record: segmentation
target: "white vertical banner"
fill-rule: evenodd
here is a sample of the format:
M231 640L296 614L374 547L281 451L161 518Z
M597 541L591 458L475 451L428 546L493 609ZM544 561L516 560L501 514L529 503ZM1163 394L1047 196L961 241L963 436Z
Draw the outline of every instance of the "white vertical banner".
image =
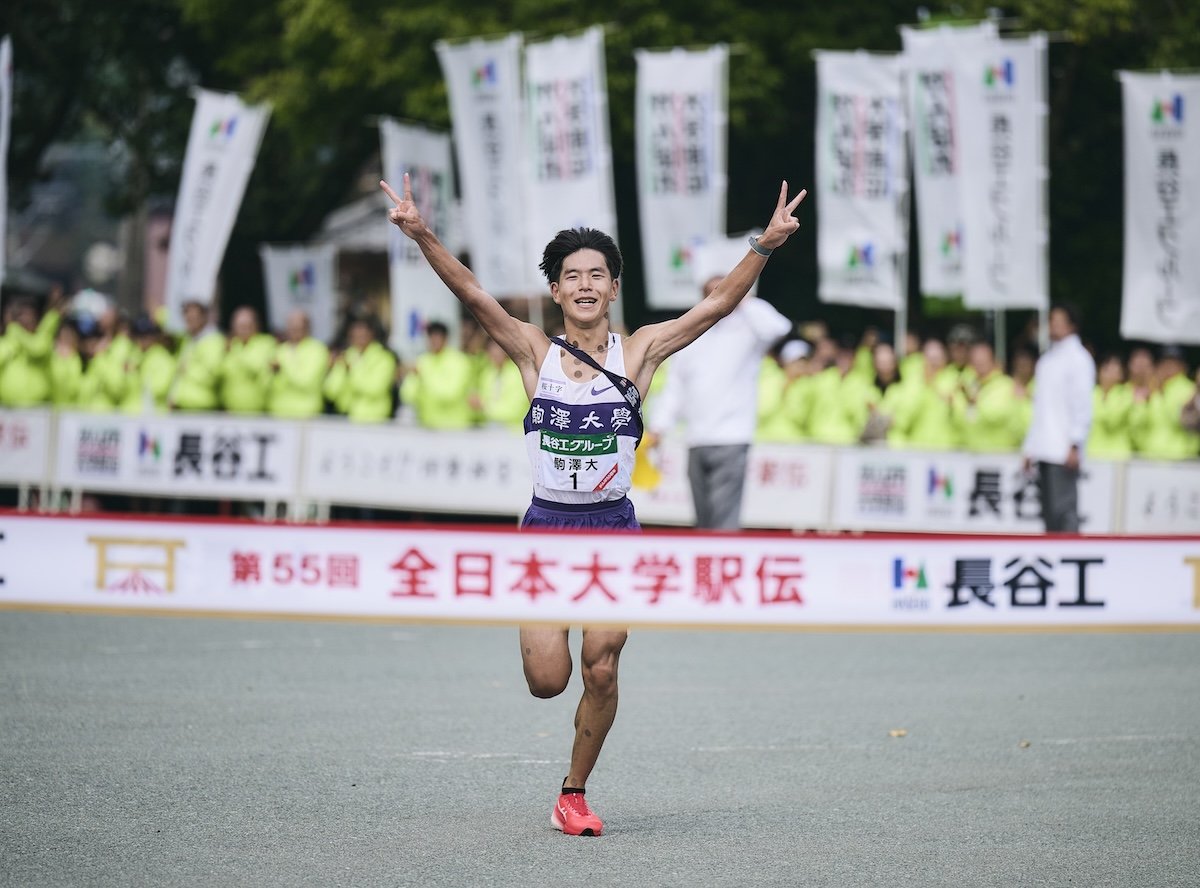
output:
M906 95L912 150L919 257L920 289L925 296L952 297L963 292L962 260L963 230L958 190L961 175L960 132L955 97L960 86L954 64L954 46L981 52L986 43L998 37L994 22L983 22L976 26L923 29L900 27L904 50L903 63L906 73Z
M696 249L713 238L725 238L727 177L726 158L728 48L722 44L697 51L674 49L663 52L636 50L636 138L639 211L647 306L653 309L687 309L700 299L691 262Z
M962 136L962 177L959 191L963 217L964 259L964 304L977 309L1044 309L1049 305L1047 252L1048 238L1046 195L1046 38L1040 33L1027 38L987 42L984 47L955 47L959 87L956 108Z
M457 299L445 286L415 243L392 224L380 222L389 228L389 275L392 319L390 343L403 360L412 360L425 349L425 329L430 322L440 321L449 328L452 343L458 341L461 311ZM445 243L450 241L451 212L454 190L450 138L444 133L385 118L380 121L384 178L396 189L401 189L404 172L409 174L415 203L423 219L437 237Z
M1120 333L1124 338L1162 342L1200 344L1200 127L1194 117L1200 109L1200 75L1120 72L1124 111L1124 261Z
M440 40L435 46L446 82L462 189L466 241L473 270L486 290L498 297L528 295L536 270L527 268L528 253L525 244L525 210L522 152L522 115L520 61L522 38L518 32L496 40L474 40L454 46Z
M4 280L6 271L7 219L7 157L9 141L12 100L12 46L10 37L6 36L0 41L0 284Z
M283 331L289 313L298 310L304 311L310 319L312 336L324 342L331 342L336 332L336 246L328 245L259 246L267 298L268 316L267 329L277 332Z
M525 116L526 126L525 163L528 203L525 219L529 269L538 269L544 247L561 229L583 227L596 228L617 239L616 218L609 126L603 27L593 27L574 37L561 36L525 47ZM620 300L614 306L613 326L620 326ZM545 290L545 282L539 282L538 292Z
M198 90L196 108L192 121L172 225L165 296L169 325L177 329L182 326L182 306L190 301L212 304L219 269L270 114L269 105L245 105L237 95Z
M904 306L905 282L901 280L901 260L907 249L905 199L907 192L905 122L899 57L863 52L821 52L817 54L816 178L819 297L822 301L897 310Z

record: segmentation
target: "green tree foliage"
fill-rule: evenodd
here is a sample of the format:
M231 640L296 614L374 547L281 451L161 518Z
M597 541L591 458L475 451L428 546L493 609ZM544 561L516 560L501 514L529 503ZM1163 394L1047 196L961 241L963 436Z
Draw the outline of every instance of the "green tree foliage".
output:
M76 0L17 0L0 11L0 31L15 35L18 92L10 175L18 189L33 176L44 145L92 125L120 144L129 158L117 190L126 207L150 193L174 194L192 107L188 89L196 83L271 102L274 112L223 269L224 289L238 299L261 300L256 244L308 238L328 212L352 196L358 174L379 149L374 117L384 114L447 127L448 108L433 42L521 30L532 41L605 23L620 235L629 263L630 319L642 321L633 139L634 49L730 43L729 226L733 231L763 224L780 177L811 188L801 239L771 260L764 285L790 313L861 326L862 311L817 306L813 212L819 210L820 183L813 183L814 71L814 48L899 50L898 24L917 20L917 7L889 0L766 6L722 0L625 0L599 7L557 0L501 0L490 5L451 0L400 3L371 0L130 0L114 5ZM1001 10L1004 30L1049 30L1066 38L1051 47L1051 262L1053 294L1084 305L1090 328L1116 338L1121 258L1121 107L1114 69L1200 65L1200 4L1166 0L1013 0ZM978 18L994 4L973 0L959 4L929 4L933 17Z

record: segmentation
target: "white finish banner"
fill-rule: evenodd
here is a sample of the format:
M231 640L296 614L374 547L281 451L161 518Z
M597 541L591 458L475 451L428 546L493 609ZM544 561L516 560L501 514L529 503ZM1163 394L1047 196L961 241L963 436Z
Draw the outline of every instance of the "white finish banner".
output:
M449 327L451 343L458 343L461 313L459 303L428 263L417 244L393 225L381 219L388 229L389 261L392 325L390 343L403 360L411 361L426 350L425 329L430 322L439 321ZM380 122L384 179L397 191L401 191L404 172L409 174L414 200L424 221L443 243L449 243L454 186L449 135L419 126L384 118Z
M1144 74L1120 71L1123 98L1125 175L1124 264L1122 295L1121 336L1158 342L1200 344L1200 209L1200 127L1195 118L1200 109L1200 75Z
M165 295L171 329L182 329L182 306L191 300L213 305L218 272L266 126L270 111L268 105L246 106L236 95L200 90L197 94L197 105L192 121L172 225Z
M10 37L6 36L0 39L0 284L4 281L6 272L7 240L7 158L10 135L12 100L12 45Z
M43 484L49 481L51 467L53 414L49 409L7 410L0 411L0 484Z
M928 453L852 447L838 452L831 524L837 529L927 532L1044 533L1036 474L1025 474L1020 456L1006 454ZM1117 463L1088 460L1078 489L1082 533L1102 534L1114 532L1112 504L1116 490Z
M462 178L462 203L471 267L485 289L497 297L529 295L536 279L536 267L528 269L523 220L525 213L522 149L521 34L515 33L496 40L474 40L454 46L440 40L435 47L446 80L459 172Z
M963 47L964 53L981 53L988 42L998 37L994 22L983 22L976 26L921 29L904 26L900 28L904 50L903 63L906 73L906 94L912 149L918 235L920 288L925 296L950 297L963 293L962 247L963 229L959 191L962 172L960 125L956 107L956 95L962 87L954 63L954 46Z
M185 413L139 417L116 414L59 413L54 483L59 487L160 496L288 501L296 492L301 433L298 424L263 418L237 418L222 414Z
M964 248L964 304L975 309L1039 309L1049 307L1048 265L1046 83L1046 36L1037 33L1027 38L986 42L984 46L955 46L954 51L958 75L957 116L961 127L962 169L960 184Z
M636 100L636 136L638 199L647 306L654 310L687 309L700 300L700 290L694 280L692 261L695 250L712 239L726 237L726 156L728 47L718 45L699 51L672 50L661 52L634 50L637 67Z
M436 431L387 425L357 425L350 435L344 422L318 421L308 424L301 480L301 496L312 501L430 511L520 516L530 503L532 484L523 437L514 431L486 430L460 432Z
M1131 461L1126 464L1124 506L1122 529L1124 533L1173 535L1186 534L1200 534L1200 465L1193 461L1171 463Z
M268 307L268 320L267 329L279 333L283 331L289 314L297 310L304 311L310 319L312 336L323 342L331 342L336 333L337 310L336 289L336 247L332 245L311 245L278 246L262 245L259 250L263 268Z
M856 52L821 52L817 54L816 188L819 297L822 301L896 310L903 306L905 282L901 280L899 257L907 251L905 200L907 188L905 126L899 57Z
M525 47L526 171L528 210L525 216L529 268L538 269L545 245L563 228L594 227L618 240L609 127L603 27L591 27L577 37L561 36ZM612 306L617 315L610 320L620 326L621 299Z
M581 624L806 627L1092 628L1153 626L1200 627L1200 541L948 538L840 539L753 535L542 533L455 527L397 526L392 533L373 528L284 526L245 522L114 520L4 514L0 520L5 555L0 607L58 607L230 614L285 614L372 619Z

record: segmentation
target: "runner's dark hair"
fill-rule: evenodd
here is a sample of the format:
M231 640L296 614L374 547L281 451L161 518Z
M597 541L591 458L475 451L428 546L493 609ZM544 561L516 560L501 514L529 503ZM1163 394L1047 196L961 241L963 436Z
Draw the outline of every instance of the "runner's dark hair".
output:
M546 247L539 267L550 283L557 283L560 278L563 261L572 254L584 249L594 249L604 256L607 267L613 279L619 278L623 264L621 253L612 238L603 232L592 228L562 229Z

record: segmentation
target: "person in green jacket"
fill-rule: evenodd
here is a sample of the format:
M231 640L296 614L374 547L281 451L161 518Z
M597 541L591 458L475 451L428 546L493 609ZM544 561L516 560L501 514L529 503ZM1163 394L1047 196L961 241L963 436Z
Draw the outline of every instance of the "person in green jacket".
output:
M233 311L230 326L230 334L225 343L225 353L222 361L220 387L221 404L227 412L237 414L260 414L266 411L277 342L273 336L261 332L257 314L253 308L242 306Z
M324 400L322 390L326 372L329 367L329 353L325 344L312 337L310 318L303 310L294 310L289 314L285 327L285 340L277 348L271 365L272 373L268 402L268 411L273 417L303 419L319 415L323 412Z
M778 348L778 358L767 355L763 360L758 383L758 404L755 440L762 442L793 443L803 441L812 392L811 346L802 339L789 339Z
M179 351L174 380L168 395L169 409L184 411L215 411L219 406L218 388L225 351L225 337L210 323L210 308L197 300L184 304L183 311L186 333Z
M854 371L856 349L854 341L844 340L838 343L834 365L813 377L807 434L814 442L824 444L853 444L859 442L868 421L871 406L878 398L871 384Z
M958 373L945 374L948 359L944 344L939 339L928 339L923 346L923 377L905 382L914 386L913 403L907 426L902 428L908 447L921 450L943 451L957 449L961 440L954 407L958 389Z
M470 395L472 408L485 425L523 430L525 416L529 408L529 402L519 368L507 355L499 344L489 338L485 348L487 363L478 376L478 390Z
M1017 435L1018 423L1016 414L1019 409L1013 379L996 366L994 351L989 343L980 341L973 344L970 350L970 367L973 373L960 387L955 406L957 418L962 428L963 445L967 451L983 453L1003 453L1018 451L1023 439Z
M903 448L908 442L908 430L912 423L912 414L917 406L917 388L901 378L899 366L893 346L886 342L879 342L873 350L873 365L874 369L873 390L877 401L870 405L870 414L863 438L866 443L885 440L890 447Z
M77 405L80 384L83 372L83 364L80 349L79 327L73 322L67 321L60 324L55 341L54 350L50 359L51 391L51 402L57 409L71 409Z
M10 407L28 407L48 403L52 395L50 366L55 338L60 319L58 307L62 295L56 290L52 296L47 310L39 322L35 302L27 297L16 297L7 309L4 333L0 340L0 404Z
M1032 420L1035 382L1034 377L1037 361L1039 356L1036 349L1029 345L1020 345L1015 349L1010 362L1011 375L1014 385L1014 396L1017 402L1014 411L1014 434L1023 442Z
M348 332L348 348L334 357L324 387L325 396L333 402L338 412L357 422L381 422L391 419L393 412L392 392L396 373L396 360L394 355L378 341L373 324L367 318L356 318L351 322Z
M1093 413L1087 449L1088 456L1105 459L1128 459L1133 452L1130 421L1133 404L1133 393L1131 387L1124 382L1124 368L1119 355L1111 354L1102 359L1097 372L1097 384L1093 392Z
M448 345L448 330L445 324L434 321L427 326L429 350L420 356L403 381L401 392L401 402L415 407L418 423L425 428L438 429L465 429L473 425L470 398L473 382L473 367L470 358L459 350Z
M1130 416L1135 438L1139 445L1139 454L1149 459L1168 460L1180 460L1195 457L1200 450L1200 435L1184 428L1182 421L1183 409L1196 395L1196 384L1188 377L1182 351L1177 346L1165 346L1162 351L1156 368L1157 388L1141 402L1136 399Z
M914 329L906 332L904 356L900 359L900 372L901 380L906 382L911 381L920 382L924 377L924 357L923 352L924 344L920 333Z

